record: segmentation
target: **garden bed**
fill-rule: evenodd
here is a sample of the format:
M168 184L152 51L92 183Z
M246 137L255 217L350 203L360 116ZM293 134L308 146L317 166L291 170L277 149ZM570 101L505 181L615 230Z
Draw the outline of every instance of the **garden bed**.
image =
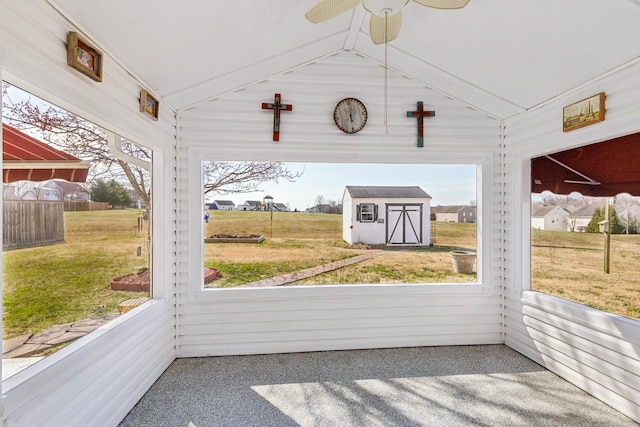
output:
M243 235L221 234L215 234L204 239L205 243L261 243L264 239L264 235Z
M112 290L117 290L133 292L150 292L150 274L148 268L144 268L136 273L132 273L114 278L111 282L110 286ZM210 267L204 267L204 283L206 284L220 277L221 273L219 269Z

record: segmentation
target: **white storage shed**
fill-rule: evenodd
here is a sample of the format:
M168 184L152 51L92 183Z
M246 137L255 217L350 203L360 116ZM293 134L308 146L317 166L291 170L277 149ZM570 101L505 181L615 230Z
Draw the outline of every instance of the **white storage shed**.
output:
M381 244L399 246L409 245L414 246L430 245L430 235L429 218L431 197L420 186L346 186L343 196L343 239L350 244L361 243L377 245Z

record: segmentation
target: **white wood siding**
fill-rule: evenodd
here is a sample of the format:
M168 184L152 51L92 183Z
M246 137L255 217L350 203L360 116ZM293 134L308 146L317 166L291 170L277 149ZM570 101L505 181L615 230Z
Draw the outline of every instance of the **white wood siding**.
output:
M77 29L43 1L2 1L0 15L0 74L1 78L143 145L154 148L153 194L154 204L153 222L154 236L153 260L154 300L132 311L1 383L0 422L4 426L108 426L117 424L175 358L175 326L173 301L175 276L175 168L175 114L168 105L161 104L159 121L153 121L138 112L139 91L144 86L137 81L110 56L105 57L103 83L96 83L66 65L66 31Z
M172 335L174 318L161 301L154 301L114 321L3 382L2 405L4 409L3 419L7 426L65 426L116 425L129 411L175 358Z
M640 422L640 322L626 319L530 290L530 173L529 158L640 131L640 110L636 106L640 97L640 65L636 63L538 109L507 121L505 168L514 175L505 182L513 184L513 190L505 192L507 203L505 236L514 241L506 246L514 249L512 253L506 252L506 269L514 272L506 276L505 303L505 343L634 419ZM562 107L601 91L606 92L606 121L564 134L561 128Z
M342 52L186 110L179 112L179 237L178 357L424 345L498 343L502 341L502 310L498 287L493 287L492 224L489 217L479 226L481 259L478 264L480 284L432 285L422 284L300 287L202 290L202 222L199 216L202 203L201 160L263 160L359 163L467 163L479 165L478 196L481 204L492 207L494 195L491 190L495 178L493 157L500 147L501 126L498 121L427 88L422 84L390 71L389 88L389 134L384 129L383 67L353 52ZM356 97L365 103L370 115L366 127L356 135L347 135L336 128L332 116L334 105L344 97ZM261 110L261 102L272 102L276 92L281 94L283 103L293 104L293 111L281 113L280 142L272 142L273 112ZM436 116L425 120L425 148L417 148L417 120L406 117L406 111L415 110L417 101L424 101L425 109L436 110Z

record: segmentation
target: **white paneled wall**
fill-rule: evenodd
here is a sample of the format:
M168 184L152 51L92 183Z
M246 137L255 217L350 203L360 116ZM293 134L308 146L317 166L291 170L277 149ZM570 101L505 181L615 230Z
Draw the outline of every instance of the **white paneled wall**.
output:
M494 223L481 211L491 212L495 196L492 190L496 176L494 155L500 148L500 122L390 70L388 88L388 124L385 129L384 69L378 64L353 52L342 52L179 113L179 226L180 248L178 266L188 266L189 273L180 276L178 298L178 357L425 345L502 343L502 313L499 279L493 272L499 240L494 239ZM262 160L358 163L468 163L479 165L478 196L482 218L479 225L480 284L432 285L425 284L300 287L202 290L201 161L206 160ZM370 117L364 130L354 135L345 134L335 127L332 115L335 104L345 97L358 97L366 106ZM273 113L261 109L261 102L272 102L276 92L282 94L282 103L293 104L293 111L281 113L280 142L272 142ZM435 117L425 119L425 148L417 148L417 119L407 118L406 111L415 110L418 101L423 101L426 110L436 110Z
M0 422L4 426L106 426L117 424L175 358L175 327L173 297L176 270L174 224L176 215L175 170L175 115L168 106L161 106L160 121L150 120L138 111L139 90L144 87L110 57L105 58L103 82L97 83L66 65L66 37L68 31L78 29L43 2L3 1L0 13L0 78L154 150L153 193L154 212L153 217L154 241L153 256L154 300L122 316L116 320L2 382L0 406Z
M505 294L505 343L524 354L636 420L640 421L640 323L530 290L530 179L529 158L544 154L604 140L640 131L640 110L635 106L640 98L640 64L636 63L546 106L506 122L506 169L514 175L505 181L513 184L513 188L506 191L506 217L505 230L512 243L505 246L514 252L506 254L506 265L513 273L507 276ZM562 107L602 91L606 92L606 121L566 133L561 132Z

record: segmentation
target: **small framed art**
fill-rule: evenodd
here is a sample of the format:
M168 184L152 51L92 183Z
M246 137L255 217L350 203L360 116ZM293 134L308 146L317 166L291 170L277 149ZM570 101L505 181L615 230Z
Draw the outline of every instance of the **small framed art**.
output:
M159 114L159 101L155 98L147 91L143 89L140 93L140 111L154 120L158 120Z
M563 131L566 132L602 121L605 119L605 93L602 92L569 105L563 108Z
M101 82L103 71L103 56L102 52L78 35L77 32L70 31L68 34L67 45L67 61L68 65L96 81Z

